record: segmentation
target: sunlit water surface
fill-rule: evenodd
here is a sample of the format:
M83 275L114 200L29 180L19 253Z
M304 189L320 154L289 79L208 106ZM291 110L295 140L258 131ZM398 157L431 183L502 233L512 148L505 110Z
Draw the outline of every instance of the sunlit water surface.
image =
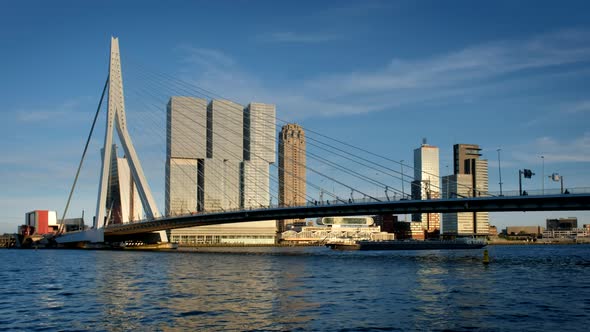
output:
M420 251L340 252L320 247L306 248L252 248L226 249L221 252L154 252L55 250L0 250L0 330L47 331L62 330L69 331L90 330L115 331L138 330L239 330L366 331L370 330L559 331L572 330L587 331L590 324L590 245L571 246L508 246L488 247L492 261L488 267L481 264L482 250L462 251Z

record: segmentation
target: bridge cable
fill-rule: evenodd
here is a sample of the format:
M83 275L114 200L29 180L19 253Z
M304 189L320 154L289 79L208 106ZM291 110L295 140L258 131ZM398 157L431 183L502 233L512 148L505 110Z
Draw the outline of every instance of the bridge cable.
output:
M300 164L315 173L316 173L326 178L336 182L353 190L361 193L368 197L370 197L378 202L378 199L366 194L361 191L343 183L316 170L306 165ZM232 118L222 114L218 115L224 118L235 123L240 120ZM338 196L327 191L325 192L338 200L345 203L345 201L339 199ZM236 132L226 127L222 124L218 124L222 127L226 129L231 132L235 133ZM313 188L314 185L308 181L307 181ZM216 100L220 103L224 103L224 101ZM251 152L253 155L257 156L257 153ZM228 110L222 107L219 108L223 110ZM226 137L221 137L228 141L229 141ZM322 190L320 187L314 186L318 189ZM326 160L321 158L317 160ZM245 149L245 151L249 151L249 149ZM189 120L194 122L194 120L190 119ZM231 140L230 143L234 143ZM276 167L280 167L273 164ZM201 125L203 124L198 124ZM259 132L261 131L256 131ZM260 158L263 159L265 158Z
M342 185L354 191L358 192L362 194L366 197L368 197L374 200L380 201L374 197L348 185L335 179L335 178L328 176L306 165L301 165L304 167L317 174ZM364 177L359 177L357 173L351 170L347 169L347 173L352 175L357 174L356 177L362 178ZM317 158L314 158L324 162L329 163L328 159L315 157ZM331 196L335 197L338 201L346 202L339 199L338 196L332 194ZM235 123L236 119L229 118L226 116L224 117ZM215 100L221 103L227 103L227 101L221 100ZM341 167L340 166L341 170L346 168ZM325 193L331 194L329 191ZM268 119L267 122L271 122ZM368 178L365 175L364 178ZM374 179L373 182L377 182ZM206 96L209 97L211 96ZM384 185L385 188L385 184Z
M108 74L107 76L99 102L92 124L89 134L86 141L85 145L78 167L67 201L64 211L62 215L60 226L58 228L58 235L64 232L65 225L64 223L66 214L68 210L75 187L83 164L93 132L95 127L96 123L102 104L104 97L108 87L109 79Z
M188 85L189 87L204 91L208 91L197 86L193 86L183 81L174 78L168 78L168 80L173 80L178 82L184 85ZM387 160L392 161L401 165L415 170L415 169L416 168L409 165L401 164L400 162L389 159ZM169 77L169 75L153 73L149 72L150 75L157 75L163 77L167 76ZM357 158L367 160L365 159L347 152L341 149L338 149ZM342 142L337 140L336 140L322 134L317 133L319 134L318 135L334 140L338 142ZM412 187L417 185L411 181L407 180L408 184L409 182L411 187ZM440 187L435 184L431 183L430 186L433 187L441 189ZM400 173L401 172L389 168L392 172L396 173ZM470 192L473 189L469 186L468 186L460 184L458 185L470 188ZM424 171L421 173L429 174L434 176L434 174L430 174L429 172ZM318 141L308 135L308 139ZM406 177L405 174L402 178L402 181L406 182L405 177ZM311 130L307 129L305 129L309 132L311 132L315 133L316 132ZM278 120L287 123L287 122L277 117ZM390 176L400 179L399 177L388 174ZM381 158L385 158L384 157L374 154L372 154ZM370 153L369 151L361 149L361 151L367 152ZM322 143L332 147L334 147L333 146L326 143ZM412 177L408 175L407 177L411 179L412 179ZM142 67L145 68L144 66L140 65L138 66ZM212 97L211 96L204 94L208 97ZM385 167L384 166L377 164L381 167ZM441 177L439 176L435 176L440 179ZM383 173L385 173L381 170L378 170ZM396 190L396 191L401 192L400 190ZM278 126L280 125L276 124L274 125ZM386 189L390 187L386 186ZM198 94L202 94L204 93L200 93ZM222 102L224 101L219 101ZM346 144L348 143L343 143ZM359 149L361 148L356 148ZM391 188L394 189L396 188Z

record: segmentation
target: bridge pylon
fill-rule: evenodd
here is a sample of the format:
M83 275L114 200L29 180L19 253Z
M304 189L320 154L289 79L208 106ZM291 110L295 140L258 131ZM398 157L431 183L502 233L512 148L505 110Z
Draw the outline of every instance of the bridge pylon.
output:
M105 227L107 211L106 203L111 165L113 138L114 128L116 128L119 139L124 150L132 178L135 185L144 209L147 220L152 220L160 216L154 199L139 160L126 126L125 103L123 91L123 82L118 38L112 36L110 48L109 78L108 85L108 108L107 119L104 143L97 204L96 211L96 218L93 225L95 229L100 229ZM168 242L167 237L165 232L161 230L160 235L161 242ZM104 238L101 231L98 237L92 242L104 242Z

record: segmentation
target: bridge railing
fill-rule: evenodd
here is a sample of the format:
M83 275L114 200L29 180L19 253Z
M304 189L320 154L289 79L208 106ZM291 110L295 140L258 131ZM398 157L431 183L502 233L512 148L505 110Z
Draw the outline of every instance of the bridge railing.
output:
M376 202L399 201L404 200L400 194L396 196L389 197L378 197L372 198L368 197L360 198L352 198L317 201L309 201L304 205L283 205L275 204L264 206L245 208L236 208L212 211L192 212L188 212L184 214L178 214L158 217L154 220L165 219L171 217L177 217L201 214L214 213L220 213L257 210L264 209L274 209L294 207L328 206L333 205L359 204ZM561 195L561 189L532 189L527 191L527 195L536 195L540 196L545 195ZM590 187L581 187L579 188L568 188L568 194L586 194L590 193ZM508 191L503 191L501 196L510 197L520 196L518 190L510 190ZM489 192L485 195L480 197L500 196L500 192ZM139 220L135 223L139 222L152 221L150 220ZM108 227L117 227L117 225L112 225ZM464 197L458 197L455 199L461 199ZM406 200L410 198L405 198Z
M557 195L562 194L561 189L555 189L550 189L523 189L527 195ZM578 188L564 188L564 192L571 194L585 194L590 193L590 187L580 187ZM509 191L503 191L502 194L504 196L519 196L519 190L511 190ZM500 196L500 192L490 192L490 194L496 196Z
M191 214L230 212L266 209L272 209L292 207L300 207L323 206L346 204L353 204L377 202L398 201L411 199L407 194L404 199L400 194L395 196L387 197L376 197L372 198L368 197L360 198L340 198L331 200L313 201L307 201L305 205L296 205L274 204L270 205L246 208L236 208L220 210L198 212L194 212ZM527 195L557 195L561 194L560 189L547 189L543 190L539 189L534 189L532 190L527 190ZM488 192L484 194L482 193L480 197L503 196L509 197L520 196L518 190L511 190L507 191L503 191L501 196L500 192ZM590 193L590 187L581 187L579 188L568 188L568 193L573 194L579 194ZM456 199L469 198L473 197L469 195L462 197L456 197ZM174 216L190 215L191 213L179 214Z

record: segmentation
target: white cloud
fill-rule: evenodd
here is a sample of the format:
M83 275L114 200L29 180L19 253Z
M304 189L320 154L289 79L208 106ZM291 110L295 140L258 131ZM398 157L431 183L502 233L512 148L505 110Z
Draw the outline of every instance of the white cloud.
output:
M544 160L545 164L572 162L590 162L590 132L585 132L582 136L569 139L558 139L548 136L540 137L523 145L512 148L512 156L514 160L532 164L539 164L540 156L544 156Z
M334 96L379 93L394 91L469 86L470 82L474 82L497 77L501 75L529 69L536 69L573 63L590 61L590 47L585 43L580 41L582 35L590 39L590 33L570 30L560 32L537 37L528 40L506 41L501 41L472 46L443 55L439 55L424 59L408 60L394 58L384 67L369 72L365 71L331 75L318 78L307 83L311 89L319 89Z
M188 53L187 58L192 66L185 68L185 80L213 91L229 99L244 103L253 100L276 103L282 114L290 120L314 116L331 116L366 113L388 109L398 109L407 105L431 103L452 99L473 102L478 95L497 94L508 89L510 81L526 86L526 81L540 76L556 74L536 71L557 66L590 62L590 48L583 40L590 38L590 32L582 30L563 30L523 40L511 40L490 42L471 46L444 54L410 60L394 58L380 68L324 75L305 81L293 81L290 86L273 86L253 73L243 69L233 57L220 51L187 47L182 48ZM277 39L309 41L326 37L320 34L315 37L288 33L274 34ZM523 73L516 77L513 73Z

